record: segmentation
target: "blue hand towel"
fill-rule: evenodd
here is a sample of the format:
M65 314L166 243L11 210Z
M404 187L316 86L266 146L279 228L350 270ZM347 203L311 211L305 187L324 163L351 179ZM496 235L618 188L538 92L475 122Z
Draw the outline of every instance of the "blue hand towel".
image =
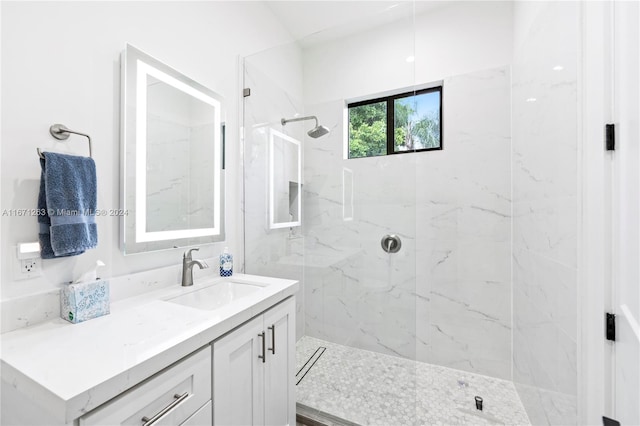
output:
M41 257L45 259L83 254L85 250L97 247L97 227L95 221L95 215L97 203L96 169L93 158L67 155L48 152L43 152L45 158L40 160L42 170L38 205L38 209L46 214L38 216L40 227L39 237L41 249Z

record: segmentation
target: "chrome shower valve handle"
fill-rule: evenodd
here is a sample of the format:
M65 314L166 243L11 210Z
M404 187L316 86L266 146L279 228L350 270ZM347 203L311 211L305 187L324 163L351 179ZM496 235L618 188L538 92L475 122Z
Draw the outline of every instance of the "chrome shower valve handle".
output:
M401 246L401 240L399 236L395 234L388 234L383 236L381 242L382 249L386 252L391 254L396 253L400 250Z

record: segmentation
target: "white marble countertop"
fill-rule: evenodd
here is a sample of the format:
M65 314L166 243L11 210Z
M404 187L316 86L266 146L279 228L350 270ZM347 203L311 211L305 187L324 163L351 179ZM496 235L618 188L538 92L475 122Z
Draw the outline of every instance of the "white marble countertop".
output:
M230 330L297 292L300 286L297 281L238 274L234 274L233 280L246 283L263 282L267 286L213 311L201 310L166 301L167 299L211 285L227 278L213 277L204 278L192 287L171 286L112 303L111 314L77 324L72 324L60 318L0 335L2 378L28 398L37 402L61 423L69 423L174 362L209 343Z

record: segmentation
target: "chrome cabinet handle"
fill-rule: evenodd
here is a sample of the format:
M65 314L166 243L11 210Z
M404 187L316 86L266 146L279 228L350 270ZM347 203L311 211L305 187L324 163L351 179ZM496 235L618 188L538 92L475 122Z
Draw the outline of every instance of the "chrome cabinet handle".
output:
M267 349L270 350L275 356L275 325L273 325L267 328L270 330L271 330L272 336L272 347Z
M258 355L258 358L263 360L261 361L264 363L266 362L266 358L265 353L266 355L265 344L266 346L265 340L266 340L265 336L265 332L264 331L261 333L257 335L262 338L262 355Z
M177 406L189 396L188 392L186 392L181 395L177 394L174 395L175 400L168 405L152 417L150 418L146 417L146 416L142 418L142 426L151 426L162 417Z

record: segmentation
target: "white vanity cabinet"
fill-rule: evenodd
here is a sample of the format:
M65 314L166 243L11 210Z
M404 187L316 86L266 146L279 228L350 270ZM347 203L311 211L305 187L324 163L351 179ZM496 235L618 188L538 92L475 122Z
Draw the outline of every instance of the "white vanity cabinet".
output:
M209 345L171 366L142 383L127 391L105 404L78 419L80 426L109 425L179 425L203 426L211 425L212 421L211 392L211 346Z
M295 361L295 298L289 298L246 323L213 343L213 403L214 425L295 425L294 371Z
M233 277L238 283L256 287L255 291L211 309L190 307L173 301L186 289L167 288L112 304L112 314L78 324L56 319L0 335L0 383L2 396L0 400L0 426L184 425L188 426L229 425L295 425L294 371L295 365L295 294L299 288L298 281L238 274ZM217 278L185 290L192 292L210 288L229 279Z

